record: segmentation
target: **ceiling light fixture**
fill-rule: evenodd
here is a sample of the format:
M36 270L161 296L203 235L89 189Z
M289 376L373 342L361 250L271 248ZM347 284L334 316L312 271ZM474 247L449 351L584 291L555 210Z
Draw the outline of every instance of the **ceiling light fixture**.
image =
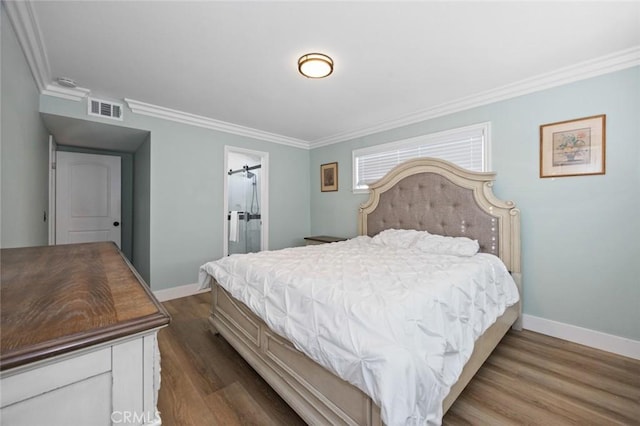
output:
M308 53L299 58L298 63L298 70L305 77L317 79L329 76L333 71L333 61L329 56L319 53Z

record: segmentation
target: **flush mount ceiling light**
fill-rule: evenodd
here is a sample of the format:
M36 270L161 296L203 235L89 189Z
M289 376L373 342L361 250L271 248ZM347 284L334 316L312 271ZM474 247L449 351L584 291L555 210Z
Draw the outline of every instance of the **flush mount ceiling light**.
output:
M329 56L318 53L308 53L299 58L298 63L298 69L300 73L306 77L315 79L327 77L333 72L333 61Z

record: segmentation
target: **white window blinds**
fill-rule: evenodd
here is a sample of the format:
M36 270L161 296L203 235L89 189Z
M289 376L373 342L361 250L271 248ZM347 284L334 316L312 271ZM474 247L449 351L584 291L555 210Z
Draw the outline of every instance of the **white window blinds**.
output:
M360 149L353 151L354 191L367 190L368 184L376 181L382 177L395 166L408 160L420 157L432 157L446 160L466 169L477 171L488 171L489 133L490 123L481 124L423 136L376 146Z

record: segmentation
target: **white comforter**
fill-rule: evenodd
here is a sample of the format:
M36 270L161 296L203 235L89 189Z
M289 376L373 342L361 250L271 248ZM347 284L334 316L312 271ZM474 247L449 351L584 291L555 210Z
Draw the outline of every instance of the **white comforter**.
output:
M472 353L475 340L511 305L518 301L518 291L503 263L493 255L483 254L467 257L428 254L415 248L404 249L376 244L368 237L359 237L345 242L230 256L201 266L200 285L208 285L211 275L223 287L265 321L269 327L292 342L300 351L367 394L381 407L383 421L389 425L441 424L443 400Z

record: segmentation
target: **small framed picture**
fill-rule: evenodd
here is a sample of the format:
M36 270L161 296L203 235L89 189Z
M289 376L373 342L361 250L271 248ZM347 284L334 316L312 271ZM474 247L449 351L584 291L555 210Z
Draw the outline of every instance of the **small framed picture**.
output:
M605 161L606 117L604 114L595 116L541 125L540 130L540 178L605 174Z
M334 191L338 191L338 165L337 161L332 163L322 164L321 167L321 174L320 178L321 182L321 191L324 192Z

